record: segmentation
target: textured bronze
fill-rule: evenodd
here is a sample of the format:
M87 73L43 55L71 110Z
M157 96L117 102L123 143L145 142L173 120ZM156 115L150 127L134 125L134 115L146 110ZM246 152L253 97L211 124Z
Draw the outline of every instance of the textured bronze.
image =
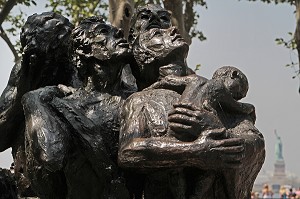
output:
M92 17L82 20L76 28L63 16L50 12L30 16L22 29L21 40L23 51L22 61L13 68L8 84L0 99L0 151L12 147L19 194L29 196L36 195L42 199L62 198L117 199L238 199L250 199L250 193L255 179L262 166L265 157L264 138L255 126L255 109L253 105L238 101L246 96L248 89L248 81L245 75L237 68L230 66L218 68L210 80L195 74L185 63L189 47L176 28L172 26L169 12L158 5L151 4L139 7L133 17L128 43L124 38L123 31L108 24L100 17Z

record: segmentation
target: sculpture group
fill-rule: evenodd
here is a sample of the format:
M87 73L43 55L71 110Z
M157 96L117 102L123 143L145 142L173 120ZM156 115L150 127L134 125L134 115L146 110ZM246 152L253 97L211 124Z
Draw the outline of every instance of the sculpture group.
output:
M218 69L210 80L197 75L186 64L188 46L175 28L171 26L170 13L158 5L151 4L138 8L133 17L131 30L128 39L124 38L123 31L108 24L100 17L91 17L83 20L76 28L63 16L53 13L35 14L29 17L22 30L21 39L23 50L22 62L14 66L8 84L0 97L0 152L12 147L15 173L20 193L35 195L41 198L67 198L170 199L244 199L249 198L254 181L264 161L265 153L263 136L255 127L255 110L253 105L237 101L246 96L248 85L246 76L237 68L228 66Z

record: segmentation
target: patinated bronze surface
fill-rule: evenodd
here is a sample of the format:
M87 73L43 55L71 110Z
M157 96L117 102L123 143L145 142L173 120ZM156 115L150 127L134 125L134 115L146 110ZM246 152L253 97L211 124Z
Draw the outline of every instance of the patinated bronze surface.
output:
M237 69L230 67L219 69L211 81L194 75L188 76L185 63L185 56L188 48L183 48L184 42L172 32L172 28L167 27L159 20L157 7L151 17L141 17L137 20L136 35L133 45L133 52L137 63L134 70L140 92L135 93L127 99L122 109L119 151L119 165L137 176L135 180L131 180L132 192L140 199L144 193L144 198L206 198L249 198L254 181L264 161L264 141L262 135L254 126L255 118L254 107L249 104L243 104L237 101L245 96L248 88L248 83L243 74ZM148 24L149 29L141 29L139 24ZM181 51L171 50L177 48Z
M28 166L29 174L37 189L43 188L39 192L39 197L45 198L129 198L123 178L119 175L117 164L117 155L119 124L119 110L127 94L123 92L120 77L122 69L126 62L131 56L129 45L123 37L123 32L105 23L102 18L92 17L82 21L72 32L74 52L74 59L78 65L79 72L83 77L84 87L76 89L62 85L38 89L25 94L22 101L25 114L26 130L26 139L28 143ZM65 192L49 192L49 180L45 178L45 173L49 173L50 181L57 182L54 177L63 178L61 182L65 185ZM62 173L58 176L51 176L56 173ZM44 179L44 188L41 183ZM97 185L94 189L91 185Z
M1 193L0 197L6 199L6 198L13 199L17 199L18 197L17 187L16 184L13 174L8 170L4 169L0 169L0 193Z
M100 17L92 17L85 19L75 28L67 19L54 13L45 13L29 17L22 31L21 40L24 52L22 62L13 68L9 82L0 99L0 151L12 147L15 164L15 171L19 184L19 192L34 189L30 193L43 199L62 198L73 198L164 199L244 199L249 198L254 181L264 161L265 153L263 136L255 127L255 109L253 105L238 101L246 96L248 89L247 77L237 68L230 66L218 68L210 80L197 75L185 64L189 47L176 28L172 26L169 12L158 5L151 4L139 7L133 17L131 31L127 43L121 30L109 25ZM16 129L16 121L20 124Z
M81 84L76 74L76 68L71 65L69 61L70 55L69 51L70 47L70 36L73 25L63 16L53 13L49 13L35 14L29 17L24 26L21 33L21 43L23 50L22 61L17 63L12 70L8 83L0 98L0 151L3 151L12 146L12 153L15 165L14 169L20 195L29 196L33 194L30 188L30 183L27 177L25 168L26 160L24 136L25 127L24 120L24 112L22 108L21 101L22 96L27 92L35 89L49 85L56 85L59 83L75 87Z

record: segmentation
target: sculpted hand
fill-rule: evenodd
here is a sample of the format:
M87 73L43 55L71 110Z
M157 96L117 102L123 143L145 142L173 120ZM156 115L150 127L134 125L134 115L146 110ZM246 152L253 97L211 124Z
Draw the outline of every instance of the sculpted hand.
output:
M194 140L199 137L200 133L206 130L223 128L223 126L221 122L217 116L210 112L203 110L198 110L192 106L188 106L174 105L174 110L170 113L168 117L169 125L170 129L174 132L175 137L181 140L186 136L194 137Z
M32 95L35 98L41 101L42 102L51 102L54 97L58 97L60 98L64 97L68 94L66 89L61 89L60 87L56 86L47 86L30 92L29 91L28 95ZM69 87L63 86L67 88Z
M58 87L65 95L66 96L70 95L76 91L76 89L75 88L66 86L62 84L59 84Z
M244 150L244 140L240 138L236 138L220 139L221 137L225 138L225 129L220 129L216 130L210 130L206 132L197 140L194 142L198 142L200 145L204 145L204 152L202 158L204 158L204 167L208 169L227 169L229 168L234 169L242 167L242 161L245 157Z

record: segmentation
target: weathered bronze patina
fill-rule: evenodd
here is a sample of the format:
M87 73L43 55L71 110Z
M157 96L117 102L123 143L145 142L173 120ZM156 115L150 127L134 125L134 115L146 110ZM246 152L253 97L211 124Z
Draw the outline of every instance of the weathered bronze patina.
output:
M158 17L156 7L153 14L147 14L152 17L140 17L136 22L135 39L133 43L133 52L137 63L134 70L140 92L136 92L127 99L123 107L121 124L119 150L119 166L128 169L132 177L136 176L135 180L130 179L133 194L138 198L171 198L238 199L249 198L254 181L263 163L265 154L263 135L254 127L255 117L254 106L236 101L247 95L248 83L243 73L234 67L225 67L216 71L211 81L196 75L188 75L185 60L188 48L174 30L165 26ZM139 24L149 24L147 29L141 29ZM137 16L144 15L137 12Z
M67 19L54 13L45 13L29 17L22 31L21 40L23 51L22 63L13 68L9 82L0 99L0 151L12 146L19 192L45 199L61 198L120 199L249 199L254 181L264 161L265 153L263 136L255 127L255 109L253 105L238 101L246 96L248 89L248 80L240 70L230 65L217 69L212 78L208 79L197 75L187 66L186 59L189 47L176 28L172 26L169 12L158 5L151 4L139 7L133 17L128 42L124 38L123 31L108 24L100 17L92 17L85 19L75 28Z

